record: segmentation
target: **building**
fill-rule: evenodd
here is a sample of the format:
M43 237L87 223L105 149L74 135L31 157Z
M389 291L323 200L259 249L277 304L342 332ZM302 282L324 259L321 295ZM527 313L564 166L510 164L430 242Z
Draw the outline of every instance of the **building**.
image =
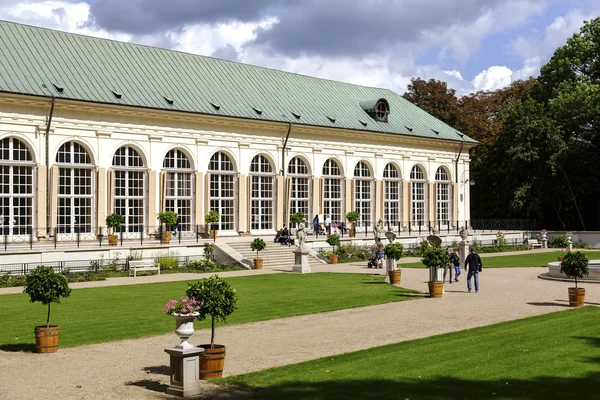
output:
M361 213L360 229L366 229L381 217L393 230L435 226L454 229L469 219L468 150L478 143L440 121L389 90L354 85L162 49L106 40L0 21L0 217L2 233L10 238L29 235L39 239L55 236L67 238L75 232L90 240L102 232L106 216L116 211L127 219L122 231L129 236L153 234L157 226L156 214L163 210L175 210L180 218L179 231L195 232L210 209L219 211L221 234L267 234L288 223L290 214L301 210L310 222L315 214L328 215L334 223L342 220L349 210Z

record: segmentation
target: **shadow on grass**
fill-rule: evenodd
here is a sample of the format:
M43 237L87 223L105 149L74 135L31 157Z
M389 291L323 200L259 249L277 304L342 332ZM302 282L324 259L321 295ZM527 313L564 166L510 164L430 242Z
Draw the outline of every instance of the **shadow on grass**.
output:
M170 370L169 366L165 365L161 365L159 366L144 367L143 370L144 371L150 374L154 374L170 376Z
M19 343L15 344L8 344L0 345L0 349L1 351L12 352L27 352L32 353L36 352L36 346L35 344L27 343Z
M588 399L597 398L597 389L600 385L600 372L594 372L584 377L576 378L541 377L528 380L501 379L485 381L481 380L468 380L449 377L441 377L426 380L416 379L399 381L391 380L353 380L314 382L301 382L297 381L284 383L263 388L254 388L251 398L268 400L281 399L311 399L315 400L344 399L405 399L434 400L495 399L499 398L529 400L566 399Z
M135 386L147 389L153 391L161 393L165 393L169 385L163 384L157 380L144 379L142 380L126 382L125 385L128 386Z
M530 305L539 306L550 306L568 308L568 305L564 304L557 303L551 302L529 302L526 304Z

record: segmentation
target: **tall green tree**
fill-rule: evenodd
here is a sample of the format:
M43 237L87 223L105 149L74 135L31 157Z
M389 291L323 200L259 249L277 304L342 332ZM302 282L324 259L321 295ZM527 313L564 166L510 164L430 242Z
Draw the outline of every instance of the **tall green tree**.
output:
M427 112L451 126L455 126L457 119L458 110L456 93L454 89L448 88L447 83L437 80L431 79L427 81L420 78L413 78L408 86L408 90L404 93L403 97Z

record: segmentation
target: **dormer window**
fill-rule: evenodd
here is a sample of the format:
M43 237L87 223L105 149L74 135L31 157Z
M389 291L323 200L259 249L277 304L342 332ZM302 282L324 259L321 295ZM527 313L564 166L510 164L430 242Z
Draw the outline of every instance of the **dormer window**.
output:
M372 118L376 121L383 122L388 122L388 116L390 111L389 104L386 99L382 98L377 100L361 101L360 104L361 108Z
M387 122L388 118L389 110L389 106L387 102L388 101L382 101L380 100L377 104L376 106L375 119L381 122Z

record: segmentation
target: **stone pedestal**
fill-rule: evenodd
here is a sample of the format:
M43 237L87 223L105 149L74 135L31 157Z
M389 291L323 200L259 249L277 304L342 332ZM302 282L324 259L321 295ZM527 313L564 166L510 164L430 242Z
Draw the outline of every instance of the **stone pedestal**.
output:
M541 239L541 245L543 249L548 248L548 240L546 239Z
M394 259L386 259L386 272L388 273L391 271L398 269L397 266L397 261Z
M205 350L201 348L184 349L174 348L168 348L163 350L170 355L170 384L167 390L167 394L182 397L194 396L201 393L201 382L199 378L200 368L200 362L199 355Z
M467 256L469 253L469 245L468 241L464 240L459 243L459 250L460 266L463 267Z
M299 248L293 251L295 255L295 263L292 269L292 272L303 273L310 273L311 271L308 261L309 250L303 248Z
M569 241L567 249L568 252L572 252L573 250L573 245L571 241Z

